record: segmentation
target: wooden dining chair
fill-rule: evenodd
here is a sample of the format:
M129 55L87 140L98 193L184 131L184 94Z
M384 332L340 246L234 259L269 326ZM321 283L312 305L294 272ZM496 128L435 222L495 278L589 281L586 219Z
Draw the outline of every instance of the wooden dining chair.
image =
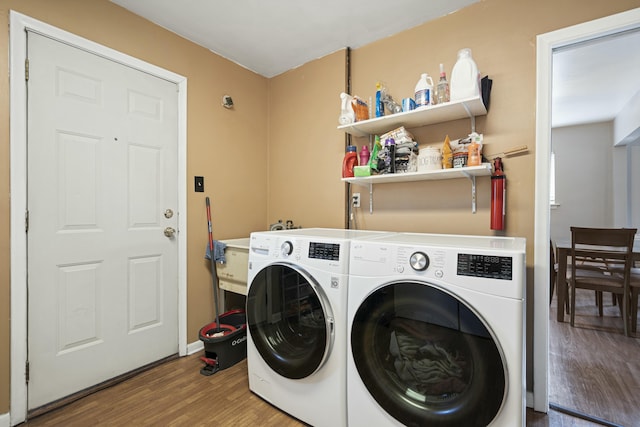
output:
M574 326L576 308L575 303L575 297L576 289L586 289L598 292L611 292L617 296L623 320L625 337L629 335L630 313L629 305L630 297L630 274L632 263L632 251L636 229L620 228L601 228L571 227L572 242L570 286L571 299L570 306L570 325Z

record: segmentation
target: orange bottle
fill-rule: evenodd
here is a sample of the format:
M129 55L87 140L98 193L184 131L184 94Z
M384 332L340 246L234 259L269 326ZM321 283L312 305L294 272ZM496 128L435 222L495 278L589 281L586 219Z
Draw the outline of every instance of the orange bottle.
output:
M469 145L468 152L467 166L480 166L481 164L480 146L474 137Z

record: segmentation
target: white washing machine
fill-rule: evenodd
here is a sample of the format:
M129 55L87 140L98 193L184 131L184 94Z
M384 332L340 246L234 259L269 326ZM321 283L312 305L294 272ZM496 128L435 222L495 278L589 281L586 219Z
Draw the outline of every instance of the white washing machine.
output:
M348 298L347 383L349 427L420 426L464 426L523 427L525 423L525 239L471 236L400 233L370 240L352 241Z
M346 326L348 270L350 238L380 236L386 233L333 229L298 229L252 233L250 238L247 303L247 353L249 386L252 391L275 406L304 422L316 427L338 427L347 425L346 366Z

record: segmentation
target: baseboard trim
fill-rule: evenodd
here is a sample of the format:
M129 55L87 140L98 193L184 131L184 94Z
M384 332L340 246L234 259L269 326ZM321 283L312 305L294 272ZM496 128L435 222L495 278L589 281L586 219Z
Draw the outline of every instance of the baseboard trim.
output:
M199 341L191 343L187 345L187 355L191 355L197 352L204 350L204 344L203 342L199 340Z
M4 414L0 414L0 427L10 427L10 413L6 413Z

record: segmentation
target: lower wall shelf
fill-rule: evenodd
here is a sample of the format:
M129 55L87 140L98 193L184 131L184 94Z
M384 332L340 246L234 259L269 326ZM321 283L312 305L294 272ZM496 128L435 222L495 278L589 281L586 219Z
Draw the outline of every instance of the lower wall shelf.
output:
M373 213L373 185L377 184L405 182L467 178L472 182L472 212L476 213L476 191L475 178L478 176L487 176L491 175L492 167L491 163L484 163L479 166L443 169L429 171L374 175L366 177L356 177L342 178L342 181L350 184L364 186L369 188L370 201L369 208L370 213Z

